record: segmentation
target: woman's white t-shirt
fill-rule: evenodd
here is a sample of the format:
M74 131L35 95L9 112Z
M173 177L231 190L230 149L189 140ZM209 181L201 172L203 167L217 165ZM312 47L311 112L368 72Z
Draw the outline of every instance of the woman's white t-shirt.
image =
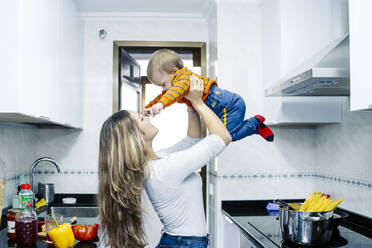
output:
M160 159L148 162L148 177L145 182L145 189L148 196L164 227L164 232L171 235L180 236L197 236L199 237L207 235L203 203L202 190L202 179L196 171L205 165L212 159L219 155L223 151L226 146L223 140L218 135L210 135L203 139L186 137L182 140L171 147L157 152L157 155Z

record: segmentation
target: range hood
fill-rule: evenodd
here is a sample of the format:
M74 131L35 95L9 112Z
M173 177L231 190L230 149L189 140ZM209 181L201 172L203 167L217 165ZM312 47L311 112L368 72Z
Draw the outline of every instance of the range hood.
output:
M348 34L333 42L313 57L300 66L287 76L285 77L272 87L265 90L265 96L346 96L350 95L350 73L349 50L349 36Z

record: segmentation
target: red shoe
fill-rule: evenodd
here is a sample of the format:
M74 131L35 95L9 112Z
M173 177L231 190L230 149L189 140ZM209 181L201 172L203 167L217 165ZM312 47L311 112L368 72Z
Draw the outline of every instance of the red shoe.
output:
M260 115L255 115L254 117L256 118L259 123L260 124L261 124L265 121L265 117L264 117Z
M265 124L262 123L258 125L258 131L259 135L260 135L266 140L269 142L272 142L274 139L274 134L270 128L265 125Z

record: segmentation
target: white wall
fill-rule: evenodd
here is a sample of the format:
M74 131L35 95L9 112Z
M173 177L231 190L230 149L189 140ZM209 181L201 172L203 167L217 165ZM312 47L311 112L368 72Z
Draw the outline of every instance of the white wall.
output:
M208 36L206 23L202 20L194 19L187 20L165 19L124 19L118 20L101 20L87 19L85 22L84 74L85 90L85 128L83 132L89 134L85 143L84 149L90 151L90 156L86 157L85 166L92 166L96 169L98 149L98 137L100 128L103 122L108 116L112 114L112 99L113 41L196 41L206 42ZM160 239L161 223L146 197L144 202L146 214L145 217L145 226L149 244L148 247L155 247ZM98 31L102 28L106 30L108 34L106 39L102 40L98 38Z
M211 180L217 185L215 193L215 203L213 207L215 211L216 233L214 237L215 241L215 247L223 247L223 219L220 211L221 207L221 200L242 199L258 199L280 197L293 197L303 194L312 182L308 180L300 180L297 174L305 174L311 171L314 165L313 161L315 146L314 136L315 132L314 128L288 127L272 128L276 136L274 143L268 143L258 135L254 135L233 143L219 156L217 170ZM247 107L246 118L256 114L261 114L263 93L262 40L261 4L245 4L241 3L217 3L217 22L218 82L221 87L238 93L244 98ZM293 185L299 185L298 191L282 191L288 187L293 188ZM293 179L291 174L296 175Z
M372 131L372 112L366 112L350 111L350 97L344 97L342 106L343 120L342 124L335 124L317 127L315 140L316 144L315 171L323 174L326 177L318 180L322 182L319 188L325 191L330 192L340 197L344 197L345 201L341 205L341 207L372 217L372 211L371 207L372 201L372 158L371 154L372 148L372 141L371 137Z

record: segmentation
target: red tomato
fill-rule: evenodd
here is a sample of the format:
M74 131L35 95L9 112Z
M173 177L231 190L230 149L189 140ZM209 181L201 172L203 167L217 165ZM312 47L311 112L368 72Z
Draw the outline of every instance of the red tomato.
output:
M90 241L96 238L97 237L98 229L98 224L90 225L84 225L78 224L80 225L72 225L72 228L75 238L80 241Z

